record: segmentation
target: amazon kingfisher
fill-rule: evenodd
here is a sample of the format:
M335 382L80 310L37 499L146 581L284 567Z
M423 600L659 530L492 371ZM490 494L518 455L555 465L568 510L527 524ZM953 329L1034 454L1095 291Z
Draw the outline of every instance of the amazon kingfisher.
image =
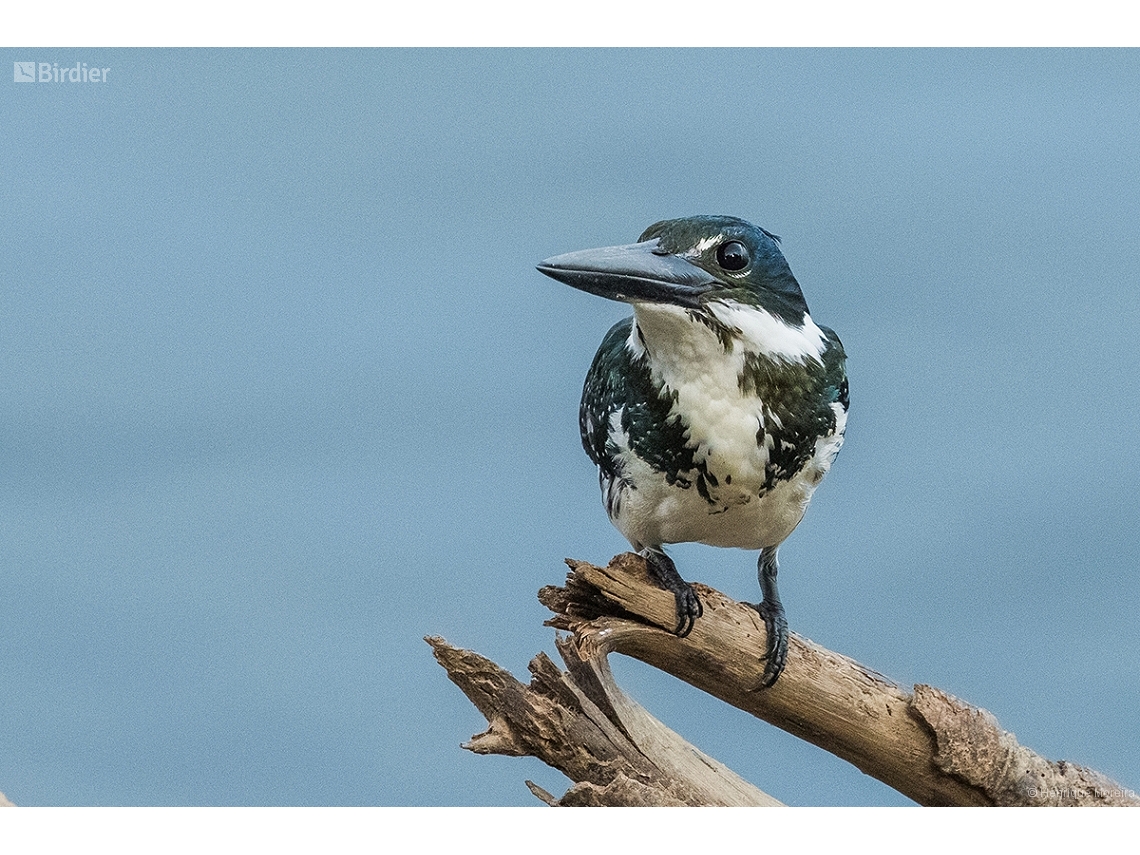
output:
M612 522L646 561L654 578L676 598L677 636L686 637L703 611L701 602L662 547L688 541L760 551L757 567L762 600L755 606L768 629L761 688L773 685L782 673L787 657L788 627L777 589L778 548L796 527L843 443L849 402L844 350L835 332L812 321L800 287L780 249L778 236L740 219L726 216L698 216L655 222L633 244L572 252L544 260L537 270L582 291L630 304L634 314L609 329L586 376L580 410L580 431L584 450L598 468L603 503Z

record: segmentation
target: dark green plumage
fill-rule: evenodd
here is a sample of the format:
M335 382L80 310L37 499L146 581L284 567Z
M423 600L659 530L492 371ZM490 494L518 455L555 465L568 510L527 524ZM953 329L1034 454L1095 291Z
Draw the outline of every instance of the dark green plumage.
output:
M772 360L753 353L746 354L740 378L741 391L763 400L765 410L776 416L757 430L757 444L768 442L770 447L766 469L765 491L790 478L802 469L815 453L817 439L835 432L838 418L832 404L840 403L845 411L849 405L844 350L837 336L830 329L822 328L826 338L826 347L822 355L822 370L816 362L794 363Z
M670 389L654 386L646 357L635 358L626 346L632 327L633 318L625 318L610 329L595 356L584 385L579 421L583 448L605 477L622 479L617 447L611 432L611 415L616 412L620 413L622 431L629 435L632 450L656 469L663 472L671 483L694 469L694 449L689 444L685 425L679 416L669 416L676 398ZM687 487L687 479L680 478Z

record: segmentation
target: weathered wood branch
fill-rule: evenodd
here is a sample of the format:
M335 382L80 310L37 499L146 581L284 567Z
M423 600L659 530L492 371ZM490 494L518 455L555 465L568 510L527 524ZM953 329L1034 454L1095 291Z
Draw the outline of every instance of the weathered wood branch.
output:
M1062 761L1049 761L1022 746L988 713L929 686L919 685L911 692L857 662L792 633L786 671L772 689L757 690L757 662L765 649L766 629L755 610L705 586L696 585L705 612L688 637L681 640L668 631L675 619L673 597L650 581L643 559L628 553L616 557L605 569L573 560L565 588L543 588L539 599L556 613L550 625L570 631L581 654L588 659L615 651L638 658L832 753L923 805L1140 805L1140 797L1097 772Z
M607 805L640 806L722 805L765 806L779 803L685 741L619 690L604 657L583 662L568 639L558 639L558 647L570 671L563 672L544 654L540 653L530 662L531 684L526 687L496 664L474 652L455 648L439 637L427 637L437 660L488 720L488 729L463 746L475 753L536 756L577 782L560 800L528 781L531 791L548 804L567 806Z
M656 743L629 736L642 715L667 731L614 686L604 657L614 651L638 658L832 753L923 805L1140 805L1140 797L1097 772L1062 761L1048 761L1021 745L989 713L923 684L909 692L882 675L797 635L791 635L787 668L774 688L758 691L759 661L765 647L765 627L754 609L703 585L695 585L705 609L689 637L680 640L670 630L675 620L673 597L651 581L642 558L624 553L604 568L573 560L565 588L544 587L538 598L556 614L547 624L573 633L559 647L572 673L564 675L541 653L530 665L534 678L529 689L477 654L455 652L478 660L485 677L455 676L461 669L440 654L446 646L436 640L437 657L490 722L489 730L466 746L475 751L536 755L580 783L558 802L535 788L548 802L563 804L731 804L713 783L739 778L720 765L715 777L693 785L667 756L659 763ZM586 721L606 738L598 745ZM636 706L626 719L614 711ZM637 798L621 795L637 789Z

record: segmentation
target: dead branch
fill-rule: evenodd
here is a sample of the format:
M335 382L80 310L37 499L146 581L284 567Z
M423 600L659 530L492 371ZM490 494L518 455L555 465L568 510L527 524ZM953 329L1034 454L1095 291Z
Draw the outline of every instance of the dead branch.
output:
M642 558L628 553L616 557L605 569L573 560L565 588L545 587L538 596L556 615L548 624L572 632L575 644L586 659L617 651L638 658L832 753L923 805L1140 805L1140 796L1094 771L1062 761L1049 761L1018 744L1014 736L1002 730L992 715L929 686L917 685L913 693L858 663L792 633L786 670L775 687L757 691L758 661L765 649L766 629L755 610L703 585L696 585L705 612L688 637L680 640L668 630L675 620L673 597L650 581Z
M605 656L614 651L633 656L832 753L923 805L1139 805L1140 796L1090 769L1040 757L1001 729L993 715L929 686L917 685L912 692L858 663L792 633L786 670L774 688L758 690L759 662L765 648L765 627L755 610L703 585L695 585L705 609L688 638L679 639L670 631L675 619L673 597L650 581L643 559L629 553L615 557L606 568L571 560L566 586L542 588L538 598L556 614L547 624L573 633L558 646L571 673L563 673L542 653L531 662L532 684L526 688L489 660L430 638L440 663L489 720L489 728L464 747L479 752L537 756L578 782L561 800L528 783L536 795L551 804L772 804L776 802L691 746L623 694L614 683Z
M525 686L496 664L474 652L458 649L437 637L427 637L439 662L490 723L487 729L463 746L475 753L536 756L577 782L560 800L528 781L531 791L548 804L566 806L611 805L632 806L735 805L767 806L779 803L691 745L646 712L617 688L605 658L582 662L568 640L558 639L558 648L570 670L564 673L542 652L530 662L531 685Z

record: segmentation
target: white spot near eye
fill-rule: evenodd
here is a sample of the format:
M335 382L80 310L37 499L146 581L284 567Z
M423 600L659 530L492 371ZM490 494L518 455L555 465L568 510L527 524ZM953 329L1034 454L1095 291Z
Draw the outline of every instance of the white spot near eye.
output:
M692 257L699 256L720 243L724 239L724 234L718 234L714 236L705 238L698 242L693 249L685 253L686 257Z

